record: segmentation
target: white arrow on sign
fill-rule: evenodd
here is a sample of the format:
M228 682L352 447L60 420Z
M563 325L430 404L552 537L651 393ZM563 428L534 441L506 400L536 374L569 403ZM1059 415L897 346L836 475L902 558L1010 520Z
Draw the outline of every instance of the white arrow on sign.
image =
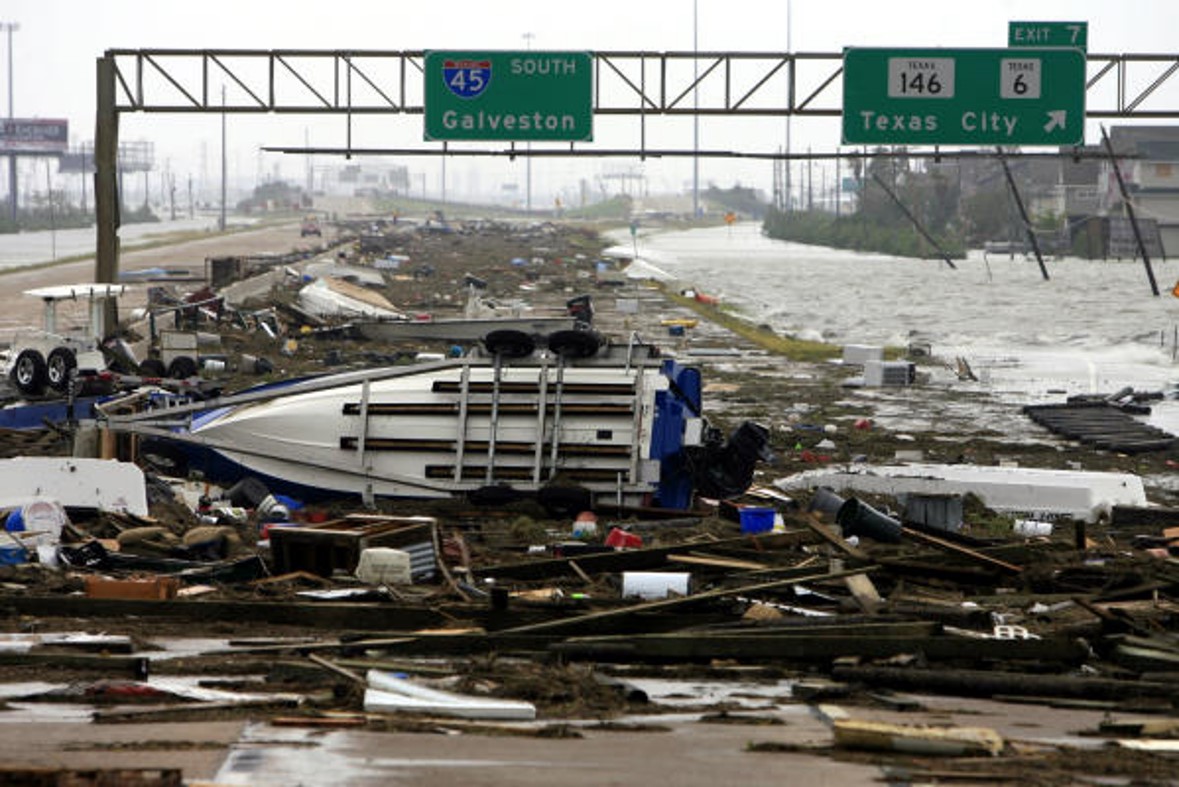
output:
M1044 125L1043 129L1046 134L1057 128L1064 129L1066 126L1067 110L1056 110L1048 112L1049 122Z

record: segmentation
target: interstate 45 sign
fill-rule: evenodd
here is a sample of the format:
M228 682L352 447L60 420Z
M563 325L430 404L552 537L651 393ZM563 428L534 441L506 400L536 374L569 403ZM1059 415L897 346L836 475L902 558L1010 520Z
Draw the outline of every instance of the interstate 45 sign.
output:
M424 60L424 135L427 140L592 141L593 94L592 55L588 52L529 51L427 51Z
M1085 54L1076 48L957 49L898 49L850 48L844 51L842 135L845 144L1077 145L1083 143L1086 63Z

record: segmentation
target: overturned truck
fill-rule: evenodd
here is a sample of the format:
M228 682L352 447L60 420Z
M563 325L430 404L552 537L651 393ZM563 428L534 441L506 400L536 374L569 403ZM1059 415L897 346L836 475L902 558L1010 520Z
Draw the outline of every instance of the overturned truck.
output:
M111 430L140 434L140 457L174 475L198 474L226 486L251 475L260 479L273 491L308 500L343 496L441 498L463 495L495 501L532 493L556 501L582 496L576 505L690 508L694 493L724 499L747 489L757 460L768 457L766 428L751 422L743 423L726 439L702 414L700 370L661 357L656 347L641 343L607 345L588 332L557 332L539 349L531 337L507 330L484 340L485 347L461 358L306 378L208 401L107 417Z

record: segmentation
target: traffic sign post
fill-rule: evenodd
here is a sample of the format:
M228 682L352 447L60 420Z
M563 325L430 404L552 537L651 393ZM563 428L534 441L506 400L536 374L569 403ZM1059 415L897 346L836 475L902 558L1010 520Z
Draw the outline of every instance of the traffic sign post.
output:
M1008 47L1075 47L1083 50L1087 49L1088 22L1059 22L1010 21L1008 31Z
M592 141L593 91L592 53L586 52L528 51L427 51L424 60L424 135L426 140Z
M850 48L844 51L842 132L844 144L1076 145L1083 142L1086 56L1075 48L997 49L896 49Z

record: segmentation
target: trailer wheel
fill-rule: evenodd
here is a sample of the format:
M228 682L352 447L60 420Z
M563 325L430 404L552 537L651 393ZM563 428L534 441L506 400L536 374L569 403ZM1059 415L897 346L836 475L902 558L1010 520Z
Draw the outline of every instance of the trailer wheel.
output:
M597 353L601 346L601 338L599 334L592 331L568 329L555 332L548 337L548 347L554 353L565 358L582 359L591 357Z
M166 369L164 363L159 358L147 358L138 365L141 376L161 378L166 376Z
M147 469L158 474L176 478L185 478L188 474L188 456L182 448L164 440L151 439L141 442L138 455L139 460Z
M168 367L167 372L168 377L176 379L187 379L197 375L197 365L195 360L187 356L181 356L174 359Z
M483 338L483 343L487 350L493 354L509 358L522 358L532 353L535 349L535 342L530 335L522 331L511 329L500 329L489 333Z
M483 486L469 491L466 496L468 501L474 505L485 506L504 506L521 500L524 496L522 492L504 484Z
M571 516L583 511L592 510L593 506L593 496L590 490L583 487L575 486L549 485L538 490L536 497L537 501L550 516Z
M46 363L41 353L35 350L27 349L20 352L15 361L10 372L10 380L20 393L27 395L39 395L44 391L46 380Z
M46 371L47 381L50 387L59 392L65 392L69 385L70 372L77 367L77 359L74 351L67 347L58 347L51 351L48 357Z

